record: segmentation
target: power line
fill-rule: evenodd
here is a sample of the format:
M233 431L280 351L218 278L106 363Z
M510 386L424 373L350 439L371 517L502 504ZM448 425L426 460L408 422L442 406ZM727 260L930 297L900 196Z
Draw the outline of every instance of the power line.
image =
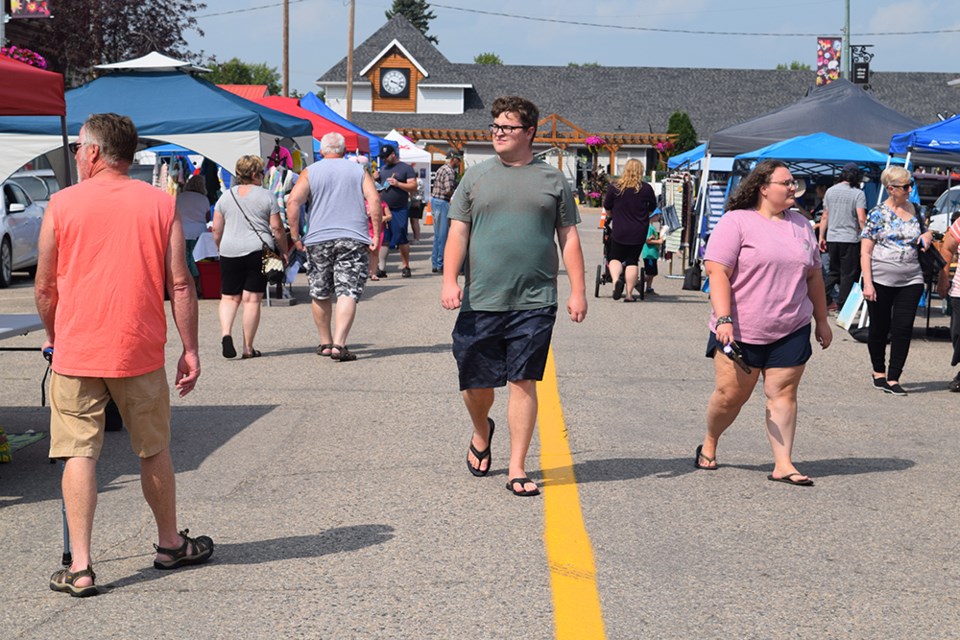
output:
M491 16L547 23L563 24L576 26L659 33L697 35L736 36L783 37L821 37L822 33L783 33L761 32L708 31L684 29L672 29L652 27L643 27L585 22L537 16L530 16L450 6L431 2L431 8L437 8ZM856 33L851 34L860 37L869 37L917 35L924 35L960 32L960 28L947 29L893 32Z
M283 2L277 2L277 3L266 5L262 5L254 7L234 10L211 13L194 16L197 19L240 13L242 13L279 7L283 5ZM289 0L288 4L294 4L307 1L308 0Z

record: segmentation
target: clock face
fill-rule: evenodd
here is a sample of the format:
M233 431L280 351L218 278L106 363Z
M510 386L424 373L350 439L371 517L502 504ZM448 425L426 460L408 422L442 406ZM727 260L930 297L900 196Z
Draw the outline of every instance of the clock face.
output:
M390 97L406 97L409 93L408 75L409 71L405 69L383 69L380 76L381 94Z

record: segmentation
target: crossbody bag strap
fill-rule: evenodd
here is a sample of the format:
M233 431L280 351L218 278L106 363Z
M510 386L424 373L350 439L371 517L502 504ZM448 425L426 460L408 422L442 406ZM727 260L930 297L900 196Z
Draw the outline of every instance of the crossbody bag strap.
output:
M241 213L256 236L261 239L262 244L268 248L269 248L271 243L268 243L264 241L260 233L255 227L243 208L234 192L232 187L229 191L234 200L238 207Z

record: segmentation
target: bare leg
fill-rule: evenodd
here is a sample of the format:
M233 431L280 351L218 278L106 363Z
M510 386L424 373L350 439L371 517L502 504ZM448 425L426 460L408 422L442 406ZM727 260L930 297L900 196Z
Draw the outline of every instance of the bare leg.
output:
M409 259L410 251L409 244L400 244L399 247L399 252L401 257L402 263L402 268L409 268Z
M754 368L750 374L746 374L727 357L719 352L714 356L715 380L715 388L709 400L706 414L707 428L701 453L708 458L715 458L718 441L723 432L733 423L742 407L749 398L759 377L759 369ZM705 460L700 460L703 466L716 466Z
M468 389L461 392L471 419L474 431L471 442L476 449L482 452L490 445L488 415L493 404L495 395L493 389ZM472 453L468 454L471 466L482 471L487 470L490 461L486 458L481 464Z
M510 430L511 449L508 478L521 478L526 477L525 466L525 460L532 438L536 422L538 403L536 381L530 380L508 382L509 393L508 408L508 422ZM537 484L530 482L524 484L523 490L530 491L537 489Z
M619 279L623 270L623 266L621 262L617 260L609 260L608 263L608 268L612 282L616 283Z
M169 448L149 458L140 458L142 492L153 513L156 522L158 534L158 545L167 548L177 548L183 543L178 533L176 511L176 492L175 477ZM162 559L170 559L164 555L157 555Z
M328 298L323 300L313 299L312 304L313 317L320 337L320 344L329 344L334 343L331 328L332 306L332 300Z
M413 237L415 241L419 241L420 237L420 219L410 217L410 221Z
M352 298L345 296L337 298L335 314L336 321L334 331L333 343L342 346L346 346L347 337L354 321L357 307L357 301Z
M633 298L633 291L637 283L639 275L639 267L635 265L630 265L625 268L625 287L624 289L626 298Z
M242 319L243 333L243 354L249 354L253 352L253 344L260 320L261 305L264 294L244 291L242 295L243 307L243 315Z
M96 460L89 457L73 457L66 461L62 478L62 490L71 545L72 557L71 571L76 572L87 568L91 563L91 542L94 517L97 501L96 472ZM79 587L89 586L93 583L92 579L87 577L76 580L75 585Z
M241 302L241 295L222 295L218 309L218 313L221 326L221 336L231 335L232 331L232 327Z
M797 395L798 387L804 368L802 364L796 367L767 369L764 373L764 392L767 398L766 417L767 434L773 451L775 464L773 475L779 478L798 471L792 462L792 448L795 436L797 415ZM794 480L804 480L806 476L792 478Z
M386 271L386 267L388 255L390 250L388 244L383 244L380 249L379 253L378 268L381 271Z

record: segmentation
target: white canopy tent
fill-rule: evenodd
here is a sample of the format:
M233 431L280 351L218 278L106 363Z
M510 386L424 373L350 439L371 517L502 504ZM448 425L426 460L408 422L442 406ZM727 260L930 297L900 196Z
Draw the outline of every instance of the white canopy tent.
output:
M429 202L432 178L431 173L432 154L418 147L410 140L394 129L383 137L396 144L399 151L399 159L412 167L423 184L424 206Z

